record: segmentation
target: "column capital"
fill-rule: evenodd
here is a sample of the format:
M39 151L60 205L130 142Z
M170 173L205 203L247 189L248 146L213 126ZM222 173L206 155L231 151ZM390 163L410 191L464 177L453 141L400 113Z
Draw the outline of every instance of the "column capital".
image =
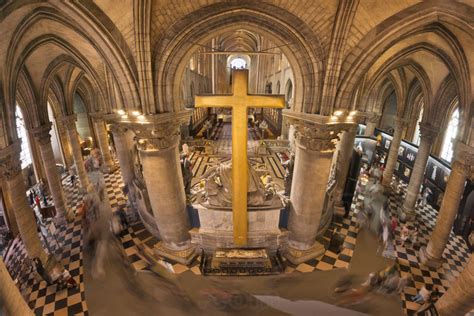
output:
M44 145L50 143L51 139L50 131L52 126L51 122L49 122L45 124L35 128L32 131L33 135L35 138L40 144L40 145Z
M76 129L76 125L75 125L77 118L77 114L73 114L71 115L63 116L62 121L66 129L70 130L75 129Z
M334 151L336 144L339 139L338 134L341 130L337 125L317 125L299 124L295 124L296 136L297 144L306 148L307 149L315 151Z
M454 150L454 154L452 166L453 171L455 169L462 170L462 172L466 174L469 179L474 179L474 148L456 139Z
M369 115L367 117L367 122L374 123L378 123L381 117L381 114L375 113L369 113Z
M104 117L105 113L103 112L93 112L88 114L90 118L91 117L93 119L94 123L99 123L105 121Z
M295 134L298 145L310 150L319 151L335 151L335 146L339 138L338 134L343 131L349 131L357 126L352 117L350 116L323 116L315 114L301 113L285 110L282 112L289 122L295 126Z
M16 142L3 149L0 150L0 178L8 181L8 180L12 179L16 176L21 172L21 162L20 158L21 148L21 141L16 141Z
M130 124L130 128L134 131L136 140L137 148L142 151L157 151L176 146L179 144L180 138L180 126L179 122L164 122L166 123L144 124Z
M131 129L123 123L112 123L108 126L110 126L110 131L115 135L122 135Z
M419 125L421 137L424 138L431 140L435 139L439 133L439 127L437 126L435 126L430 123L425 122L421 122Z
M403 128L404 128L408 126L410 121L407 119L406 118L402 118L396 117L395 120L396 127Z

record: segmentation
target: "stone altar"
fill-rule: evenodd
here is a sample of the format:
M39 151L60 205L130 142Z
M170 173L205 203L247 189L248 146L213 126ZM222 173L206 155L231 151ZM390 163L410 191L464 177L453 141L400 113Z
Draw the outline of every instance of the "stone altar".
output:
M198 213L200 224L200 228L195 228L190 231L192 243L206 252L211 253L218 248L240 248L234 243L233 232L233 219L231 199L231 162L224 162L212 167L203 176L200 182L196 184L195 190L197 197L193 207ZM269 183L264 170L255 170L249 163L248 168L249 177L248 196L248 240L246 248L266 248L271 252L275 252L278 248L286 246L287 232L279 228L280 212L283 206L279 196L272 189L272 182Z

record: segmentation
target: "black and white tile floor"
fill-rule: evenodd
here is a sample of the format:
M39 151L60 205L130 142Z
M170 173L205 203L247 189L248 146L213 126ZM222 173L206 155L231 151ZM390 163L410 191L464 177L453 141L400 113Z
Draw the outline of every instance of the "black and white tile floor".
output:
M415 247L410 245L402 246L394 243L396 258L402 276L409 274L413 276L414 281L408 285L401 297L403 303L403 307L408 315L413 315L420 305L411 301L411 296L416 294L423 284L433 284L438 285L441 292L446 291L452 282L460 273L469 258L470 253L464 241L459 237L451 234L447 248L443 256L444 260L442 267L436 270L425 267L419 263L418 258L419 247L427 244L436 220L437 212L429 206L417 208L418 219L417 224L420 230L419 241L419 246ZM67 225L66 229L59 232L59 242L62 246L60 257L61 261L78 283L78 289L57 290L55 286L47 286L46 282L37 280L32 272L27 279L27 285L24 289L24 293L36 315L87 315L88 311L83 282L82 235L81 220L77 217L74 222ZM338 226L340 232L345 236L343 251L337 254L328 250L320 257L296 266L288 265L286 273L304 273L319 270L329 270L337 268L347 268L353 255L357 240L357 234L355 212L363 197L359 195L354 201L349 217L332 224L324 237L327 243L334 229ZM136 244L143 242L151 248L157 241L139 222L131 225L122 237L122 243L134 266L138 270L145 269L146 265L137 254ZM123 195L121 189L123 185L119 169L116 172L105 176L107 192L113 209L126 204L126 199ZM70 207L77 208L81 202L82 196L79 192L78 187L72 187L67 177L63 182ZM190 270L196 274L200 274L198 259L190 268L178 263L171 263L176 274ZM394 215L403 201L403 195L394 195L390 196L391 211ZM17 257L26 255L20 240L15 251ZM275 176L282 176L282 169L275 167ZM12 258L6 261L7 268L16 261ZM396 234L398 240L401 228L399 224ZM196 174L204 171L195 169Z

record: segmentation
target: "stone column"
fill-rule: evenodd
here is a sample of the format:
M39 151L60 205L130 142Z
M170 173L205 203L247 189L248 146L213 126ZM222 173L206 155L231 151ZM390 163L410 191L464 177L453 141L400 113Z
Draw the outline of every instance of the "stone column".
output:
M436 308L440 316L446 315L453 316L460 315L458 316L466 315L474 309L474 257L472 256L462 272L447 291L435 304Z
M77 131L75 122L78 117L74 114L63 118L64 125L66 129L70 145L76 168L76 172L80 181L82 189L86 190L89 184L89 180L84 166L84 162L80 145Z
M394 170L395 166L398 156L398 150L401 144L403 129L407 126L407 121L403 119L396 118L396 122L394 134L392 140L390 147L389 154L387 158L387 162L384 170L382 183L385 187L389 187L391 183Z
M374 113L374 114L368 117L365 131L364 135L369 137L374 135L375 129L376 128L378 124L380 119L380 115Z
M147 188L151 205L161 239L154 249L157 254L184 264L190 263L196 255L195 248L191 243L191 238L189 233L190 225L186 209L186 200L180 162L178 145L180 140L180 123L167 121L159 124L136 124L133 128L135 132L142 166L142 172Z
M119 124L111 124L111 131L113 135L116 152L119 163L121 170L122 177L125 184L129 184L133 181L134 177L133 145L133 139L131 136L132 132L126 127Z
M437 135L439 129L428 123L420 123L420 129L421 139L415 163L412 171L410 180L404 202L401 209L406 213L408 220L415 220L416 216L415 210L415 206L423 180L428 159L431 152L431 149L433 142Z
M325 199L332 160L335 149L335 141L338 135L332 128L327 125L308 126L300 125L295 125L296 131L296 148L294 169L290 199L290 213L288 226L289 234L288 245L285 256L291 263L298 264L318 256L325 251L324 246L315 240L317 235L325 205Z
M65 200L60 176L57 169L53 150L51 142L51 137L50 133L51 127L51 122L38 128L33 131L34 136L40 148L41 159L45 170L47 181L56 211L56 215L58 222L64 224L66 219L67 213Z
M12 279L2 259L0 259L0 314L5 309L6 315L13 316L24 316L33 315L31 310L26 303Z
M18 225L15 216L14 208L10 200L10 197L7 190L3 189L3 194L5 210L3 210L7 213L8 219L9 229L11 233L14 237L18 236L19 232ZM6 188L6 183L7 182L3 181L0 184L1 188Z
M99 147L101 152L104 164L104 168L103 169L107 172L113 172L116 168L111 156L106 126L103 118L98 116L98 115L93 116L93 124L95 129Z
M340 142L338 143L336 167L336 178L335 201L335 205L334 209L337 214L341 215L345 214L344 204L342 200L349 167L352 157L357 128L357 126L354 126L347 131L343 131Z
M451 172L448 179L445 192L436 223L427 246L420 249L420 259L423 264L430 267L438 268L442 263L442 256L450 235L454 221L457 215L460 202L465 188L465 184L467 177L474 178L474 148L466 145L458 141L455 148L455 156Z
M15 216L18 226L20 235L30 259L37 257L41 259L44 264L47 259L47 255L41 245L37 229L36 220L32 209L28 204L26 194L26 189L21 171L20 153L21 148L19 141L0 151L0 174L6 183L6 191L9 197L11 204L14 205Z

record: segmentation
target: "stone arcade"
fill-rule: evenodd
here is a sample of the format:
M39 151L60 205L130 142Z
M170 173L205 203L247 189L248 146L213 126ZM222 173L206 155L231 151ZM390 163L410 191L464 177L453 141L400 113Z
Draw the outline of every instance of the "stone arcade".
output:
M153 312L169 315L260 314L411 315L423 309L439 315L463 315L474 310L474 166L474 37L474 3L470 0L316 0L312 1L272 0L182 0L60 1L0 0L0 315L147 315ZM430 297L415 297L425 287ZM369 274L382 276L377 284Z

